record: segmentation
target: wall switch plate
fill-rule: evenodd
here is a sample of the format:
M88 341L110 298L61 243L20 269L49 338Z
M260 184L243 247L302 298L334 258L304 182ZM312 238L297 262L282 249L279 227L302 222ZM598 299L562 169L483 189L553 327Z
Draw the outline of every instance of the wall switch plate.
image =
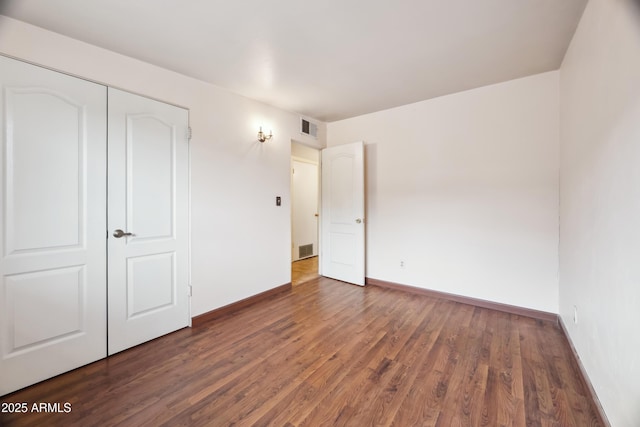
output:
M276 198L276 206L281 206L281 198L282 197L278 196Z

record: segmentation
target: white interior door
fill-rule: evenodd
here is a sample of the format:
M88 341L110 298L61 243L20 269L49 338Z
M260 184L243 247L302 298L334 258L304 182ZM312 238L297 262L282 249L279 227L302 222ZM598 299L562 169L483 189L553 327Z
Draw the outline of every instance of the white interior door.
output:
M108 124L108 272L109 276L108 297L108 353L112 354L189 325L188 224L188 110L118 90L109 88Z
M293 260L297 260L317 255L318 239L318 164L302 161L292 160L292 214Z
M322 178L320 275L363 286L365 275L365 237L364 214L364 163L363 142L358 142L349 144L322 149L322 162L321 171Z
M0 234L2 257L0 264L0 396L106 356L106 254L105 241L106 219L106 87L0 56L0 87L2 98L0 105L0 127L2 134L0 188L2 204Z

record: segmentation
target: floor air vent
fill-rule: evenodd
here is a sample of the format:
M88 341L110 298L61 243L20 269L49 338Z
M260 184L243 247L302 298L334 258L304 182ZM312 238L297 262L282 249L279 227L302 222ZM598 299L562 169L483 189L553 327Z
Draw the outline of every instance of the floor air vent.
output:
M309 244L305 245L299 246L299 258L303 258L308 257L313 255L313 244Z

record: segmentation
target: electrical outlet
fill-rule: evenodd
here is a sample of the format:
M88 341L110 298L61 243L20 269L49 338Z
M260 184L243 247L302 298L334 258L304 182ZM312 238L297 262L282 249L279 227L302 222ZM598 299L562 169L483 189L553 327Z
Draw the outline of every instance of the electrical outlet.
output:
M574 310L573 317L574 324L578 324L578 309L576 305L573 306Z
M405 267L405 265L404 261L401 260L400 263L400 267L403 268Z

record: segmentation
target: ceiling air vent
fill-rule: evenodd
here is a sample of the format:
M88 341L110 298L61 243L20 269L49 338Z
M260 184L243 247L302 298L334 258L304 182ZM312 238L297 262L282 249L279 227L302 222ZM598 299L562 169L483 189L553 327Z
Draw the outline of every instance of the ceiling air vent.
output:
M302 118L301 121L301 133L307 135L317 138L317 124L311 122Z

